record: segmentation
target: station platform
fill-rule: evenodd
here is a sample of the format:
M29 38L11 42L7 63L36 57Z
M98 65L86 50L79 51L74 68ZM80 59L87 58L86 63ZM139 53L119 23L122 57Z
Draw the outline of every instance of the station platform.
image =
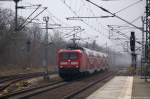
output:
M148 79L148 82L145 82L144 79L140 79L140 77L136 76L135 75L133 82L133 84L132 91L133 89L132 94L132 98L130 99L150 99L150 79Z
M85 99L150 99L150 79L148 79L148 82L145 82L144 79L141 79L140 76L133 76L135 77L129 76L116 76L102 87L97 90Z

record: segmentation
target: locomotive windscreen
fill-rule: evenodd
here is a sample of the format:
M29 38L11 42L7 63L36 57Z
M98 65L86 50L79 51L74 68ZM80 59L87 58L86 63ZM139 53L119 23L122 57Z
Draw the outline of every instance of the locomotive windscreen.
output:
M65 60L69 59L73 60L77 59L77 53L75 52L64 52L60 55L62 55L62 59Z

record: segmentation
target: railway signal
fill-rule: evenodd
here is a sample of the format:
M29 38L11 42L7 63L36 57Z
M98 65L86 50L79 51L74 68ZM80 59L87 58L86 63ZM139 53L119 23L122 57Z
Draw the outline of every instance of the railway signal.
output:
M133 32L131 32L130 41L130 48L132 52L135 52L135 33Z
M135 52L135 32L131 32L130 41L130 47L131 51L132 63L132 67L133 69L132 74L135 74L136 66L136 58L137 56Z

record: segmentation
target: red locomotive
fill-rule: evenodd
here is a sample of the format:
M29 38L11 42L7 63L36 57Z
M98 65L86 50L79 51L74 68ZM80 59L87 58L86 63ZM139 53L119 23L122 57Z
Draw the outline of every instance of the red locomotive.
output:
M106 54L99 52L91 50L86 48L83 48L79 47L81 48L71 49L60 49L58 52L58 66L60 78L61 76L63 79L74 78L80 76L81 74L85 74L89 73L91 74L97 71L104 70L108 69L108 56Z

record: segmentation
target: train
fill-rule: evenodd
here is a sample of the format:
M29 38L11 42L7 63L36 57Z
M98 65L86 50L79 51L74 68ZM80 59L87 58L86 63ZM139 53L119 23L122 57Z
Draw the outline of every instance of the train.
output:
M81 75L92 74L96 72L108 70L108 55L105 53L100 52L86 48L82 47L77 47L79 48L73 48L59 49L57 53L57 61L59 76L64 79L70 79L75 78L81 76Z

